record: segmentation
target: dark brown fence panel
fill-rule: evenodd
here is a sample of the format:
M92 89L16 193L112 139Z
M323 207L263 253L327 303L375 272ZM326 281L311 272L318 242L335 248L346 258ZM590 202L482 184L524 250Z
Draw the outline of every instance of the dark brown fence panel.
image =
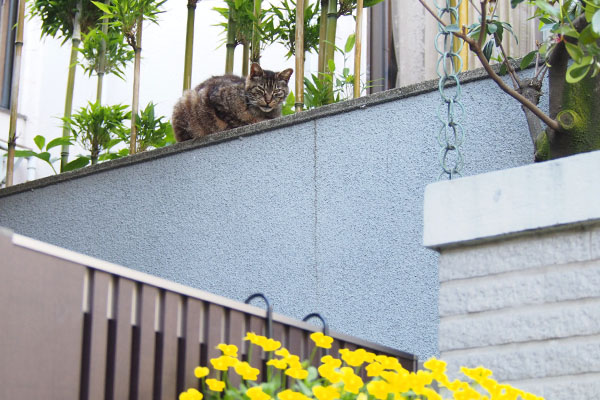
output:
M79 376L81 357L83 320L82 307L82 285L86 270L73 263L14 246L10 237L0 231L0 399L38 398L42 396L49 399L77 399L79 395Z
M189 387L199 388L199 381L194 375L193 369L199 365L209 366L209 360L222 354L216 347L220 343L236 344L240 359L248 360L248 343L243 340L245 332L267 335L266 312L260 308L236 302L61 249L17 235L10 236L0 231L0 305L0 322L0 399L37 398L41 392L46 400L78 399L83 400L175 400L178 393ZM308 336L322 328L274 314L272 324L274 339L278 340L291 352L306 360L315 346ZM320 349L316 352L315 363L327 352L337 357L339 348L355 349L361 347L378 354L394 355L409 370L416 370L416 358L411 355L345 335L330 332L334 342L330 351ZM266 353L254 346L251 364L265 373ZM239 377L231 373L232 383L239 383Z
M132 312L133 302L136 295L135 287L135 283L127 279L122 278L117 280L116 299L114 308L115 312L114 318L115 326L114 362L109 367L109 372L112 368L113 390L109 396L109 400L128 399L130 392L133 326L132 321L135 316Z
M185 388L194 387L199 388L199 382L194 375L193 369L200 365L200 344L203 339L200 335L200 322L203 317L203 306L201 302L192 298L185 298L186 307L185 331L185 336L184 340L185 346L181 353L184 358L184 369L183 373L185 378L181 389Z

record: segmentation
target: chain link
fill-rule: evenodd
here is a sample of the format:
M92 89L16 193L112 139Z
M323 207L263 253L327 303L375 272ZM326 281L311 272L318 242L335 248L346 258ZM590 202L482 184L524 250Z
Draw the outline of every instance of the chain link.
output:
M439 160L442 170L440 178L445 174L448 180L460 175L460 171L463 165L463 158L460 150L464 137L464 131L460 122L464 114L464 108L460 102L461 88L458 74L462 69L462 60L459 54L464 42L459 40L460 45L455 48L454 43L454 36L442 24L438 24L438 33L435 40L435 48L440 55L437 65L437 72L439 79L439 90L442 102L437 109L437 117L441 124L437 139L440 146ZM461 2L466 0L458 0L453 7L450 0L441 0L442 5L438 4L439 0L434 1L440 19L449 16L452 21L459 21L459 7Z

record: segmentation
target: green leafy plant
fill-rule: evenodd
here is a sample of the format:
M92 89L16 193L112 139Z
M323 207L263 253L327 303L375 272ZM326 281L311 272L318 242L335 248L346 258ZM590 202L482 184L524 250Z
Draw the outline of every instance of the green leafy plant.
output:
M47 142L46 138L41 135L34 136L34 141L39 151L29 150L15 150L15 159L20 157L24 158L35 157L42 160L50 166L55 174L58 173L54 167L54 163L61 158L52 158L50 150L55 147L65 145L73 145L71 138L59 137ZM67 165L67 171L77 168L77 159L68 164Z
M164 116L157 116L155 110L155 104L151 102L137 115L136 124L138 135L136 152L142 152L154 148L158 148L170 145L176 142L174 136L172 125ZM115 152L108 151L100 156L101 161L114 159L123 157L130 154L129 150L131 137L129 129L120 129L115 130L116 138L112 138L107 144L106 150L117 148L120 143L126 144L128 148L121 148Z
M136 141L137 134L136 129L136 118L139 107L139 96L141 57L142 25L144 21L149 21L153 23L158 23L158 15L163 12L161 9L166 0L111 0L107 4L95 1L91 1L105 14L101 17L111 26L120 29L127 42L133 50L135 55L134 60L134 77L132 103L131 134L130 153L135 153L137 148Z
M217 346L223 355L210 359L211 368L200 366L194 369L195 376L201 380L202 391L192 388L180 394L179 400L272 400L383 400L392 399L415 400L443 400L440 392L451 395L455 399L484 400L543 400L542 398L506 384L502 384L491 378L493 372L482 367L472 368L461 367L461 371L469 380L450 380L446 373L446 365L444 361L433 358L424 363L425 369L415 372L407 371L396 358L372 353L360 348L355 350L341 349L335 354L322 357L316 367L312 364L318 348L331 349L333 339L317 331L309 336L315 344L309 360L301 360L282 346L279 341L249 332L243 340L250 342L247 361L239 360L237 346L223 343ZM260 370L252 366L252 354L255 349L267 355L266 376L259 377ZM235 373L242 382L238 385L232 384L228 376Z
M104 74L113 74L124 80L123 71L127 64L133 60L135 55L133 50L128 49L124 41L124 37L121 32L113 27L105 34L99 29L95 28L91 30L83 36L82 47L78 50L83 56L83 60L79 63L90 77L93 73L98 75L103 57L105 57L104 62ZM103 40L106 46L104 56L101 51Z
M101 16L101 12L89 1L77 0L34 0L29 5L30 17L39 17L42 22L42 36L63 36L63 43L71 39L71 50L67 83L67 94L65 98L65 108L63 118L67 119L71 117L78 50L81 39L81 34L85 34L95 26ZM61 170L65 170L68 159L69 145L63 145L61 153ZM69 127L65 125L63 129L63 137L69 137Z
M265 26L264 31L264 35L271 43L276 42L282 44L288 51L285 57L289 58L295 54L296 14L296 2L293 0L284 0L277 6L273 5L266 12L268 16L268 22ZM307 6L304 11L304 50L308 52L317 52L319 43L319 31L320 27L318 18L320 11L320 1Z
M92 164L96 164L102 152L107 150L116 144L115 140L127 129L122 121L130 119L130 114L126 111L127 106L121 105L103 106L98 102L93 103L89 102L87 106L82 108L67 121L72 131L73 137L82 147L91 153L87 160Z

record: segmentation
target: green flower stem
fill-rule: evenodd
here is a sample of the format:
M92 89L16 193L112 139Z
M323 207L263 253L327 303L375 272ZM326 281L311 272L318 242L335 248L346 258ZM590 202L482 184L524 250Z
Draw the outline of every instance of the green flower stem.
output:
M316 346L315 346L312 351L310 356L308 366L312 365L313 361L317 351L318 347Z
M248 350L248 358L247 363L251 365L253 351L253 347L251 343Z

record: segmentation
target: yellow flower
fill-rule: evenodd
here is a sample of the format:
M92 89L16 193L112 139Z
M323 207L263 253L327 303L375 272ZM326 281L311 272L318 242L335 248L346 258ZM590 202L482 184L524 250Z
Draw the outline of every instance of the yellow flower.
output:
M436 392L432 389L428 388L424 388L421 392L422 395L426 396L427 400L442 400L442 397Z
M305 379L308 375L308 371L299 367L294 367L287 369L285 372L285 374L295 379L301 379L299 380Z
M311 399L301 393L292 391L293 390L288 389L278 393L277 397L281 400L311 400Z
M265 351L273 351L278 349L282 346L280 342L270 338L267 338L264 336L257 335L249 331L244 338L244 340L247 340L256 345L261 347Z
M202 378L208 375L209 373L209 369L206 367L199 367L201 366L194 368L194 373L197 378Z
M265 394L260 386L256 386L251 388L250 388L246 391L246 395L252 400L267 400L271 399L271 396L266 393Z
M347 349L340 349L338 353L342 354L342 358L349 366L356 367L361 365L365 362L367 357L369 357L367 353L364 349L360 348L355 351L351 351Z
M286 358L291 356L291 355L287 349L283 347L276 351L275 350L275 354L283 358Z
M359 376L355 374L352 368L346 367L341 368L342 379L344 386L344 391L346 391L354 394L358 394L358 391L364 384L362 380Z
M282 343L273 339L270 338L263 342L261 346L262 347L264 351L268 352L270 351L274 351L280 348Z
M333 366L333 364L322 364L318 369L319 375L326 379L333 384L337 383L342 380L342 375L338 372L336 371L336 367Z
M333 357L329 355L327 355L323 357L322 356L321 361L322 363L327 365L332 366L335 368L337 368L341 367L342 361Z
M301 363L298 356L294 355L290 355L289 357L285 358L285 360L288 364L290 368L302 369Z
M315 332L310 335L310 338L314 341L316 346L321 348L330 349L333 341L333 338L325 335L321 332Z
M225 382L214 379L208 379L207 378L206 383L211 391L220 392L222 392L225 387Z
M383 355L379 355L375 357L375 360L381 364L382 364L383 368L387 370L402 370L404 369L396 358Z
M373 362L366 366L367 376L372 377L378 377L384 369L382 365L377 362Z
M245 341L249 341L252 343L256 344L255 341L257 341L258 335L252 332L247 332L245 337L242 339Z
M222 351L224 355L232 357L237 357L238 348L234 345L229 345L222 343L217 346L218 349Z
M339 399L340 395L338 388L331 386L325 386L327 387L319 386L315 386L311 389L313 393L318 400L332 400Z
M193 388L189 388L186 392L182 392L179 396L179 400L202 400L203 396L204 395L197 390Z
M278 369L282 370L287 368L287 362L284 360L286 359L273 359L269 361L268 360L267 365L272 366Z
M403 393L409 390L410 388L409 374L408 371L397 372L395 371L382 371L380 375L385 381L389 383L393 391Z
M255 368L254 368L249 364L246 362L240 362L235 366L235 370L237 374L241 376L245 380L256 380L259 373L259 369Z
M235 358L228 356L222 355L222 356L210 360L211 363L214 369L222 371L227 371L228 368L231 367L235 366L240 361Z
M383 380L373 380L367 384L367 389L370 394L379 400L383 400L387 399L389 393L393 392L390 384Z

